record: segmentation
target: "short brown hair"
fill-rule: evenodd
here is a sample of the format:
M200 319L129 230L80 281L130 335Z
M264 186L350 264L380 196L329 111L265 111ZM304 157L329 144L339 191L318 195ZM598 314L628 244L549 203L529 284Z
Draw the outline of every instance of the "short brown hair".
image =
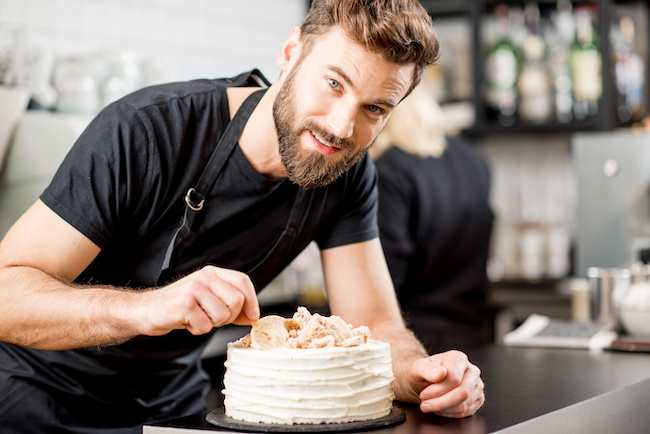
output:
M421 4L416 0L313 0L310 10L301 27L304 55L310 50L317 37L325 33L333 26L340 26L347 35L372 52L380 54L388 61L402 65L411 64L415 65L413 81L408 93L418 84L425 68L436 62L439 56L439 42L430 16Z

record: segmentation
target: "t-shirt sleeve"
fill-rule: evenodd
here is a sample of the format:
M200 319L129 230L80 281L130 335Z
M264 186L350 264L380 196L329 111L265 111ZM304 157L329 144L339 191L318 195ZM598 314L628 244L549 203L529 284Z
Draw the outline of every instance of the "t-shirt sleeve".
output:
M367 241L379 237L377 222L377 178L375 168L369 157L365 156L353 167L345 178L342 196L332 199L339 201L340 205L336 211L337 217L332 225L315 239L321 250L359 242Z
M150 174L149 166L150 144L147 126L136 110L127 104L118 102L108 106L92 121L73 146L56 173L52 181L39 198L50 208L101 248L103 249L121 225L129 223L125 220L135 217L144 204L139 204L137 198L147 197L148 192L142 190L143 186L152 184L143 180Z

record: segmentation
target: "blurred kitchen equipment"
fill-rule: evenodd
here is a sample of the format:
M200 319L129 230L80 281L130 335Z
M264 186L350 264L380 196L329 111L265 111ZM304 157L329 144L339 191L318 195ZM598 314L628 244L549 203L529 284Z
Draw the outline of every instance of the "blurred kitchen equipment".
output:
M99 110L101 105L99 76L100 72L97 62L92 57L86 56L75 56L59 59L56 63L53 80L55 87L59 94L55 107L57 111L69 113L90 114L94 114Z
M0 173L0 240L13 224L37 199L50 182L56 171L73 144L91 120L91 116L60 113L42 110L28 110L17 124L5 159L4 166Z
M631 265L628 273L630 277L627 282L620 280L614 289L613 296L613 303L620 326L627 335L642 337L646 338L650 337L650 268L647 263L650 251L643 249L640 255L641 261Z
M577 236L575 277L585 277L589 267L611 268L616 267L626 267L638 260L640 250L650 247L650 131L619 130L614 132L580 133L575 134L572 140L572 148L578 191L576 228Z
M608 347L618 336L616 332L593 322L583 323L536 314L532 314L517 328L505 335L503 341L505 345L510 346L538 347L569 348L600 350Z
M0 34L0 40L7 38L4 42L0 43L0 73L2 80L5 84L16 86L28 90L31 101L30 108L35 107L48 109L53 107L57 97L56 91L52 87L51 80L54 62L54 53L46 47L42 40L24 29L18 29L13 32Z
M2 168L5 155L9 147L15 128L24 114L29 102L29 93L26 89L15 87L0 86L0 171Z
M14 71L13 70L13 60L15 56L15 39L14 32L6 29L0 29L0 84L4 84L6 85L15 83Z
M99 54L97 60L101 67L101 81L100 85L101 103L103 107L118 99L132 92L141 88L144 84L144 78L140 59L134 50L126 49L125 50L109 51Z
M610 329L614 329L617 325L617 316L614 304L614 294L615 288L626 288L629 284L630 276L628 269L590 267L587 272L589 283L590 308L591 318L594 322L602 325Z
M631 285L623 296L619 310L620 321L623 328L628 335L650 337L650 283L643 281Z
M587 323L591 321L591 303L590 298L589 283L587 279L572 279L569 283L571 295L572 320L579 323Z
M95 114L102 108L114 101L145 86L145 80L141 60L133 50L108 50L90 54L74 56L60 59L57 63L54 74L54 82L59 95L55 110L62 112L85 114Z
M589 267L588 272L588 279L573 279L569 282L572 298L572 320L532 314L518 327L504 336L503 341L505 345L514 346L571 348L578 348L594 350L601 350L610 346L618 338L618 311L615 305L615 292L621 295L628 290L631 279L630 269L606 268Z
M504 281L529 281L534 282L563 279L571 275L571 246L575 224L575 179L569 147L569 139L559 141L519 136L508 138L502 136L492 139L486 138L481 147L488 159L494 175L490 202L498 217L495 221L494 235L488 268L489 277L493 282Z

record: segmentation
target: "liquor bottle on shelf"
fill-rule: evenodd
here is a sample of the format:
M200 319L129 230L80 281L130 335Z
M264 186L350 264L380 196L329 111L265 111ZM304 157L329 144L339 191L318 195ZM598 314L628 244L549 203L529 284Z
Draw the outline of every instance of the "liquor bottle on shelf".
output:
M548 122L552 114L551 85L546 54L546 43L541 32L539 5L531 3L525 7L525 21L527 30L523 44L523 61L518 80L519 102L518 113L519 119L525 122L540 123Z
M495 10L495 39L486 56L484 66L485 87L484 92L488 118L495 119L503 126L510 126L514 124L517 107L517 82L519 62L512 40L510 30L509 7L504 4L499 4Z
M569 57L570 49L575 40L575 21L573 15L571 2L568 0L558 0L556 10L552 12L551 21L552 25L548 27L547 34L549 40L549 61L553 85L555 119L561 123L569 123L573 118L573 106L572 83L569 62Z
M592 11L587 7L580 7L575 10L576 28L576 41L570 51L570 61L572 76L572 84L574 103L574 118L580 122L596 115L598 111L599 100L602 95L602 69L601 58L598 46L598 38L592 22Z
M618 23L612 25L611 36L613 51L612 61L614 68L614 74L616 86L616 112L618 120L622 125L629 125L635 122L639 122L643 116L643 97L645 62L636 50L635 45L635 28L633 20L627 16L623 16Z

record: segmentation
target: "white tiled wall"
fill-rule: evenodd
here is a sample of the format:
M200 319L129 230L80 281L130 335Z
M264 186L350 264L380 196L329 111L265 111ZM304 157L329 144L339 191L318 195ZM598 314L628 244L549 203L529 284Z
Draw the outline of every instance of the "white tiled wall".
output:
M257 67L273 82L279 74L275 65L276 54L292 27L300 24L307 11L307 0L0 0L0 46L6 47L10 39L15 38L49 52L54 56L89 53L110 49L132 49L142 56L153 57L165 68L164 77L175 79L189 79L201 77L218 77L232 75Z
M51 83L58 61L71 57L96 58L98 53L132 51L156 71L147 77L149 85L166 81L232 76L253 68L259 68L270 81L275 81L279 74L275 61L278 51L293 27L300 25L307 11L308 0L0 0L0 85L33 85L41 89L36 81ZM25 115L5 167L15 165L14 170L0 169L0 238L17 218L38 196L92 113L72 110L68 113L30 111ZM271 286L276 290L267 290L262 302L276 302L286 296L284 287L279 283ZM34 174L35 162L48 164L43 174ZM21 179L8 179L17 172ZM42 96L33 90L30 96Z

